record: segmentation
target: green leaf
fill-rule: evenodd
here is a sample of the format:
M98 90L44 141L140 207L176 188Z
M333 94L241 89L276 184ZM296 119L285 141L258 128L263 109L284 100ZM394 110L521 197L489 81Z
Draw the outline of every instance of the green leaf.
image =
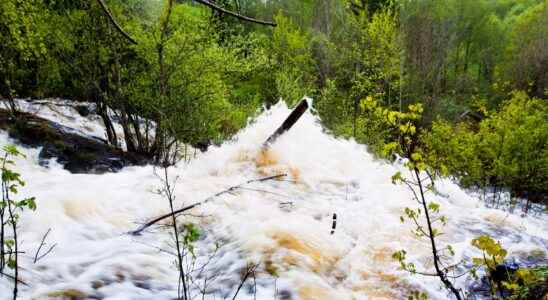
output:
M37 207L36 205L35 198L36 197L33 197L26 199L27 203L27 207L32 210L35 211Z
M9 258L7 264L10 269L15 269L17 266L15 260L10 258L10 260Z
M434 202L430 202L428 205L428 209L435 213L439 212L440 205Z
M391 178L393 184L396 184L402 181L402 175L400 171L398 171L398 172L394 174Z

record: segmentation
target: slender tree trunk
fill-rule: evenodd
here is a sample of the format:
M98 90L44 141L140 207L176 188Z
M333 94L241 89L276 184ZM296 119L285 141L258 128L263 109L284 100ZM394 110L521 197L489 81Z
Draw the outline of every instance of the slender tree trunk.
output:
M7 95L9 110L10 108L10 112L14 118L15 117L16 117L18 113L18 111L17 106L13 97L11 93L11 90L9 90Z
M442 282L455 296L457 300L463 300L459 292L449 280L446 275L441 269L439 263L440 260L435 240L434 232L432 228L432 224L429 213L428 205L425 198L422 182L419 170L415 168L414 171L417 182L419 188L421 199L421 203L423 207L427 223L428 230L431 247L434 260L434 265L436 273Z
M146 152L145 147L146 149L146 145L144 145L145 141L143 139L139 122L138 121L137 116L134 117L131 113L128 113L128 119L133 128L135 137L137 141L137 151L140 153L144 153Z
M9 217L9 222L10 222L12 226L14 246L14 254L13 252L14 260L14 281L13 296L13 300L17 300L18 288L18 281L19 283L18 270L19 266L18 263L18 242L17 227L16 218L13 211L14 209L10 201L9 197L7 197Z
M179 230L178 230L176 217L174 213L174 208L173 203L174 199L172 194L172 190L169 182L168 169L167 164L164 168L164 173L165 187L166 195L169 201L173 227L175 240L176 244L177 256L178 267L181 280L183 287L183 298L180 297L180 292L178 292L179 296L179 300L180 299L188 300L188 294L185 271L183 267L183 261L184 255L182 251L180 242L179 237Z
M135 145L133 135L129 127L128 117L126 111L125 104L123 109L122 107L122 113L121 111L120 118L122 127L124 134L124 138L126 145L127 151L130 152L136 152L137 149Z
M6 206L5 204L7 197L7 195L8 191L6 182L2 180L2 201L3 205L0 208L0 274L2 274L5 266L5 253L4 240L5 242L4 219ZM3 169L5 168L6 160L8 156L7 157L7 153L4 157L2 168Z
M353 108L353 137L356 138L356 129L357 123L356 125L357 118L358 100L357 98L354 99Z
M98 97L97 96L96 101L98 112L102 119L105 126L105 128L107 136L108 143L114 146L114 147L118 147L118 145L117 136L113 125L109 115L108 114L108 108L104 101Z
M170 19L172 12L173 0L168 0L165 9L161 18L161 25L160 40L157 45L157 49L159 70L159 96L162 102L169 98L169 90L168 86L169 76L165 62L164 51L164 47L168 36ZM158 163L168 163L165 160L168 149L166 149L166 133L163 122L163 116L158 112L156 120L156 132L154 146L155 153L154 154L155 158ZM162 107L163 103L159 106Z

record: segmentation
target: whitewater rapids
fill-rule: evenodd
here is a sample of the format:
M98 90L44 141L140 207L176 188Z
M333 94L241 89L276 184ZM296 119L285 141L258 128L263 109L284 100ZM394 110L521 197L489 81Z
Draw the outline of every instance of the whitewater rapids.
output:
M405 299L408 292L416 289L427 292L431 299L448 299L436 278L403 273L391 256L394 251L406 248L409 260L416 263L418 269L428 269L429 244L414 237L409 223L402 224L399 219L405 207L417 207L406 187L393 185L390 178L401 167L375 160L365 147L350 140L338 139L324 132L317 118L308 112L264 154L260 152L261 145L291 111L281 102L263 113L238 134L233 140L212 148L192 161L169 169L171 178L178 177L175 189L177 207L198 201L234 185L256 178L283 173L289 174L284 180L253 183L231 194L227 194L191 211L192 215L179 218L180 222L192 222L198 225L202 234L195 247L199 265L213 257L202 273L193 272L196 279L192 294L200 300L199 289L205 278L211 278L206 299L232 298L240 281L241 271L248 263L260 263L256 277L257 299ZM21 249L26 252L21 259L21 278L30 286L21 286L21 299L174 299L177 294L177 273L171 252L172 239L169 230L155 228L138 237L125 234L149 218L168 212L168 203L154 192L161 184L152 166L124 168L121 172L102 175L71 174L53 161L47 169L38 165L38 149L22 148L27 159L17 159L17 168L27 183L21 194L37 197L37 211L23 213L20 225ZM509 257L524 258L534 255L546 261L545 251L548 247L548 224L546 214L523 216L485 207L482 202L446 179L436 183L441 194L428 198L441 204L441 212L449 218L439 242L451 244L456 252L455 261L479 255L470 245L470 240L482 234L489 234L501 242L509 251ZM47 245L57 244L51 253L34 264L33 257L43 235L51 227ZM11 282L0 278L0 300L11 299ZM249 279L237 299L253 299L253 280ZM338 218L335 234L330 234L334 212ZM1 144L13 143L5 133L0 133ZM465 277L457 285L464 286Z

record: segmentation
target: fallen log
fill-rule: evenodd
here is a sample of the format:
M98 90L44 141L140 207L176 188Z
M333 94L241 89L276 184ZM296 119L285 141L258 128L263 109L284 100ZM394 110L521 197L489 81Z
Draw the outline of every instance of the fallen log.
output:
M291 113L277 130L271 135L269 137L263 144L263 149L268 148L271 144L275 142L279 136L288 131L299 119L306 111L309 108L308 99L304 97L301 101L294 109Z
M196 207L204 204L224 194L229 193L242 187L243 185L255 182L261 182L275 179L287 176L287 174L280 174L256 179L249 180L245 182L231 187L227 189L217 193L203 200L184 207L174 211L155 218L137 228L136 230L129 232L129 234L134 235L140 235L142 231L160 221L172 216L172 215L176 216L184 212Z

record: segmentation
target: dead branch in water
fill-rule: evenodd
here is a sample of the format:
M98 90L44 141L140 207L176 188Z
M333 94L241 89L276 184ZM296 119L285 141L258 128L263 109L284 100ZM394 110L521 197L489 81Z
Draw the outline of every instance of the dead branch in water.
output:
M277 129L263 144L263 149L268 148L271 144L275 142L279 136L288 131L299 119L306 111L309 107L308 101L306 99L302 99L301 101L293 110L283 123Z
M184 207L174 211L155 218L148 222L142 225L134 231L129 232L130 234L135 235L139 235L142 231L160 221L173 216L175 217L183 212L204 204L224 194L230 193L242 187L243 185L255 182L262 182L279 178L287 176L287 174L279 174L275 175L256 179L249 180L245 182L231 187L227 189L217 193L203 200Z

